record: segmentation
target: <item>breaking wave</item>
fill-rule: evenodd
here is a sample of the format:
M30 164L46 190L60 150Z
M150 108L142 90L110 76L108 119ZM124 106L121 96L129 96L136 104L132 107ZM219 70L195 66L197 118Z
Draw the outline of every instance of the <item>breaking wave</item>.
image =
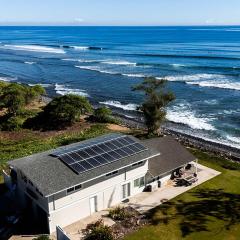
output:
M188 84L201 86L199 87L209 87L225 89L236 90L240 91L240 82L236 82L220 81L198 81L194 82L195 81L191 82L185 82Z
M231 141L231 142L240 144L240 137L236 137L231 135L227 135L226 138Z
M107 70L101 70L101 68L94 66L96 67L86 66L76 66L74 67L79 68L85 70L93 71L106 74L114 75L118 75L130 77L142 78L147 77L143 74L136 74L124 73L120 73Z
M115 65L127 65L136 66L137 64L137 63L125 61L103 61L104 64Z
M27 61L23 63L31 65L37 63L35 62L29 62Z
M110 101L100 102L98 103L102 104L118 108L125 110L132 111L137 111L138 105L136 104L131 103L127 104L122 104L122 103L118 101L114 101L108 100Z
M85 59L87 60L81 59L74 59L68 58L70 59L62 59L62 61L70 61L74 62L87 63L99 63L104 61L106 60L89 60Z
M83 50L81 51L88 50L103 50L103 48L102 47L88 46L69 46L69 48L72 48L76 50Z
M69 87L65 85L55 84L55 90L57 94L62 95L70 94L74 94L87 97L90 96L85 92L87 91L79 89L75 89L69 88Z
M167 75L166 80L171 81L176 81L183 82L187 84L193 85L197 85L201 87L208 87L225 89L236 90L240 90L240 82L234 82L229 80L226 76L217 74L195 74L193 75L184 75L168 76Z
M44 46L32 45L4 45L0 47L3 48L11 50L18 50L25 51L36 52L47 53L64 54L65 52L64 50L56 48L48 47Z
M193 129L206 130L210 131L211 130L215 130L215 128L211 123L211 119L207 118L198 117L190 107L190 106L184 104L180 104L175 106L174 106L169 109L168 109L166 118L170 121L172 122L179 123L186 125L187 125Z
M15 81L19 78L15 77L10 77L0 76L0 81L8 82Z
M53 85L51 84L41 83L37 83L35 84L29 84L27 85L32 87L33 86L39 85L43 87L47 87L45 88L50 87Z

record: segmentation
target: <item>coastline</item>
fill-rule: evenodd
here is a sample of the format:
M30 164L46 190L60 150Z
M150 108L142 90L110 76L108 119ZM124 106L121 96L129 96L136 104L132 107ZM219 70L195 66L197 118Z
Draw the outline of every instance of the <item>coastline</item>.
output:
M161 130L164 135L170 135L172 136L180 142L187 147L197 148L197 149L220 156L227 158L227 159L240 162L240 149L224 144L215 142L210 140L208 140L195 136L171 129L163 125L162 130ZM131 128L140 129L144 129L145 127L143 122L139 119L130 119L120 114L114 113L116 117L120 118L124 125Z
M175 128L173 129L167 126L169 121L164 124L163 125L161 131L164 135L170 135L172 136L180 142L187 147L196 148L202 151L218 155L219 156L227 158L227 159L235 161L240 162L240 148L233 147L226 144L216 142L196 136L192 135L179 131ZM115 117L119 118L124 126L129 128L142 130L145 129L145 125L142 117L128 117L125 115L118 112L113 108L111 108L112 112ZM41 97L41 100L46 104L47 104L52 100L52 96L48 95L46 95ZM99 103L98 105L93 104L94 107L99 107Z

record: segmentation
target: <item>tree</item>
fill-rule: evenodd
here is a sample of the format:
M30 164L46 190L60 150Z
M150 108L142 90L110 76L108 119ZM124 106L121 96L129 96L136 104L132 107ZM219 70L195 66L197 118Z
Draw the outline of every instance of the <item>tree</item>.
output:
M92 111L92 107L88 100L84 97L76 95L70 94L69 95L61 96L54 98L49 104L44 107L43 112L44 119L45 119L52 125L50 126L60 127L73 124L76 120L77 121L82 114L90 113Z
M45 89L40 85L36 85L31 87L26 87L26 93L25 98L26 104L28 104L32 102L34 100L38 98L42 95L46 93Z
M133 87L133 91L140 91L144 93L145 95L145 100L142 104L139 109L142 111L145 119L145 123L147 127L149 135L153 134L157 134L157 132L160 128L161 124L165 118L166 114L166 109L167 105L175 99L175 97L173 93L165 90L166 81L163 79L159 80L153 77L148 77L150 78L145 78L143 82L137 86Z
M7 108L8 112L9 115L13 115L16 116L17 114L22 108L25 104L25 87L19 84L15 83L12 83L3 88L1 98L1 100L3 104L2 106L6 108Z

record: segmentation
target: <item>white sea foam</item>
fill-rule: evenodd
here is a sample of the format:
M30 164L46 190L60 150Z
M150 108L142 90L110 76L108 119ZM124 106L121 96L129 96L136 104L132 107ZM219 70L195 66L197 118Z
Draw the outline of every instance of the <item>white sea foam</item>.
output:
M171 81L195 81L204 80L221 79L225 79L225 76L216 74L196 74L192 75L184 75L168 76L167 75L166 80Z
M77 89L73 89L68 87L68 86L57 84L55 84L55 90L57 94L63 95L70 94L74 94L87 97L90 96L84 91L86 90Z
M209 105L214 105L218 104L218 100L214 99L210 100L204 100L204 104L205 103Z
M9 82L18 80L17 79L17 77L6 77L0 76L0 81Z
M64 59L60 59L63 61L78 61L78 59L73 59L68 58Z
M205 130L215 130L214 126L210 123L212 119L200 117L196 116L196 113L191 109L189 105L185 104L180 104L178 105L171 107L173 108L168 109L166 118L170 121L177 123L181 123L189 126L194 129Z
M64 50L50 47L43 46L31 45L3 45L5 46L0 46L6 49L13 50L29 51L34 52L50 53L63 54L66 52Z
M103 70L99 67L95 66L77 66L77 65L74 67L78 68L91 71L95 71L101 73L115 75L120 75L130 77L143 78L146 76L143 74L137 74L121 73L115 72L107 70Z
M171 81L177 81L184 82L187 84L193 85L197 85L201 87L208 87L225 89L236 90L240 90L240 82L234 82L228 79L226 76L217 74L195 74L193 75L182 75L170 76L166 77L166 80Z
M81 50L84 51L89 49L89 47L85 46L73 46L73 48L77 50Z
M147 77L143 74L121 74L124 76L131 77L142 78Z
M32 87L33 86L39 85L43 87L50 87L53 85L51 84L41 83L38 83L34 84L29 84L27 85Z
M31 65L37 63L35 62L29 62L27 61L23 63Z
M100 73L109 74L113 75L118 74L118 73L106 70L101 70L101 69L97 67L83 66L76 66L74 67L78 68L91 71L95 71Z
M138 64L136 63L125 61L105 61L102 63L112 65L130 65L135 66Z
M227 109L229 110L224 110L221 112L219 112L225 114L230 115L235 114L240 112L240 109L236 109L232 110L233 109Z
M201 87L211 87L224 89L237 90L239 91L240 89L240 83L238 82L221 81L214 80L212 81L190 81L190 82L188 81L185 83L193 85L197 85Z
M125 110L132 111L137 111L137 109L138 105L136 104L131 103L127 104L122 104L122 103L118 101L114 101L108 100L110 101L100 102L100 104L102 104L106 105L111 106Z
M171 64L172 66L177 68L186 66L187 65L179 64Z
M226 138L231 141L231 142L240 144L240 135L239 137L228 135L227 134Z

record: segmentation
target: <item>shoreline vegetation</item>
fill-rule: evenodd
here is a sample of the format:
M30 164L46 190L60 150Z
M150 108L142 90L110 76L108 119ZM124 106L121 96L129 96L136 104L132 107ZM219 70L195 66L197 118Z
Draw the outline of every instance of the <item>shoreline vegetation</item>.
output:
M240 149L224 144L205 139L185 133L175 130L177 129L172 129L164 125L161 128L161 134L166 135L171 135L187 147L195 148L205 152L211 153L221 157L224 157L230 160L236 161L240 161ZM118 121L113 121L114 124L120 126L120 129L124 128L127 129L135 129L133 130L143 132L147 129L144 123L143 118L138 117L134 118L129 118L124 115L119 113L112 110L109 114L113 116L113 118L120 120ZM38 112L40 108L50 103L54 99L50 96L46 94L41 95L41 99L37 101L37 104L33 104L33 108L35 112ZM0 85L1 84L5 85L6 83L0 81ZM119 129L119 127L114 126L113 129ZM96 106L92 106L96 110ZM22 83L18 85L23 85Z

